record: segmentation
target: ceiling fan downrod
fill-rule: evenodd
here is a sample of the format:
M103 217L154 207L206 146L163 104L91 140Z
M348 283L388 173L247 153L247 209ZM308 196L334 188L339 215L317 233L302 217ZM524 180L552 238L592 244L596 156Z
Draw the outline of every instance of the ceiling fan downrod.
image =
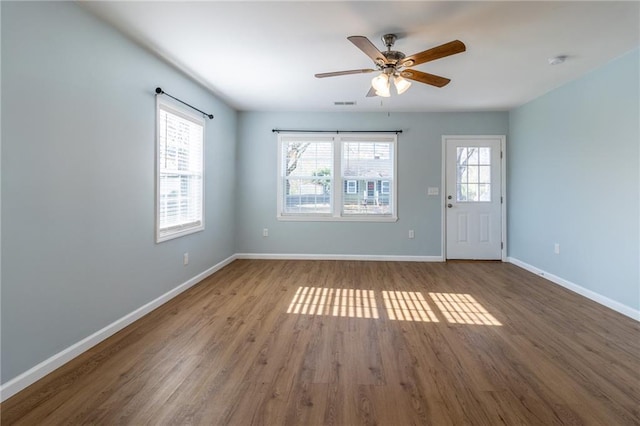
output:
M394 34L386 34L381 37L381 38L388 51L390 51L398 37Z
M383 42L387 48L387 52L381 52L387 60L387 64L386 64L380 68L388 68L390 67L395 69L397 64L405 58L405 54L401 52L392 50L391 49L398 37L394 34L386 34L381 37Z

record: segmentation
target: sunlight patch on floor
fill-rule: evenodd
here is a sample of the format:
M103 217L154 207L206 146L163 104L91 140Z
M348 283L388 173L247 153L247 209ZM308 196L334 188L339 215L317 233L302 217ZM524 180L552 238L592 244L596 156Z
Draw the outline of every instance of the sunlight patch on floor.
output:
M395 321L429 322L438 323L443 317L446 322L454 324L481 325L501 326L502 324L469 294L457 293L428 293L432 301L427 301L421 292L401 291L382 291L382 300L389 319ZM299 287L286 311L290 314L311 315L373 319L379 319L379 311L376 300L376 292L372 290L329 288L309 287Z
M388 316L392 320L428 322L439 322L435 314L430 307L422 294L418 292L396 291L382 291L385 308L387 309Z
M299 287L294 297L287 310L287 313L311 315L324 315L340 317L365 318L379 318L378 309L376 304L374 291L370 290L350 289L319 288L313 287Z
M428 293L447 321L451 323L462 324L490 325L501 326L502 324L498 321L480 304L469 294L451 293Z

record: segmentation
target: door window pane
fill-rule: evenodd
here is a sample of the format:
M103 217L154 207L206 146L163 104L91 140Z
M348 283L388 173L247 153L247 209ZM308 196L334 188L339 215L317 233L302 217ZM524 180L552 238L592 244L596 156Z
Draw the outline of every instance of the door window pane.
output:
M491 166L488 166L482 165L480 166L479 167L479 183L483 184L482 183L486 184L491 183Z
M458 202L491 202L491 147L457 147L457 160L456 168L457 172L456 181L457 194L456 198Z
M478 149L480 153L479 164L482 165L490 165L491 163L490 159L491 153L491 148L487 147L482 147Z

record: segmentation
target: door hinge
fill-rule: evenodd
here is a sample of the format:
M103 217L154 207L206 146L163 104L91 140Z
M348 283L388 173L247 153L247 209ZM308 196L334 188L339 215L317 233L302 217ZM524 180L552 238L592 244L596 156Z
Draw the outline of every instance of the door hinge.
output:
M503 197L501 195L500 199L502 205L503 203Z
M503 153L501 150L500 155L501 160L503 157Z
M504 249L504 244L505 243L501 242L501 249Z

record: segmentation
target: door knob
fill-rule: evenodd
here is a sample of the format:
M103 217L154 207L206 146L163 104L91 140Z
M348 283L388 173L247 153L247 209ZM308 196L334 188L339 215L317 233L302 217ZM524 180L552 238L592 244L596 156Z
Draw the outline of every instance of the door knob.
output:
M447 205L448 208L452 208L452 204L450 203L448 204Z

